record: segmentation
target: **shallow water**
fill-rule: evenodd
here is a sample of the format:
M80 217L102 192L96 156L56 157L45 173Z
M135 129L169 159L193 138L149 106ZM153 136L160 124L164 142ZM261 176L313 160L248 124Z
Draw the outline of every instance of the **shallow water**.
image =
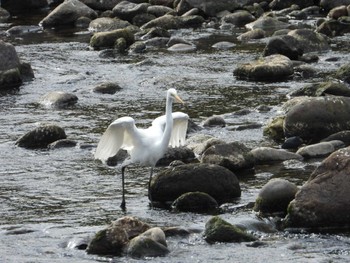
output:
M271 83L251 82L236 80L232 73L237 63L252 60L260 55L264 44L257 42L250 45L242 45L235 40L238 32L219 30L213 38L214 29L186 30L175 32L178 36L195 42L200 49L193 53L170 53L165 50L153 51L143 54L102 58L99 51L91 51L88 46L89 33L62 29L57 31L53 30L11 38L21 59L31 63L36 78L31 82L27 82L15 91L3 92L0 97L0 150L1 154L0 165L0 262L138 262L143 261L127 258L105 258L87 254L83 251L73 248L78 241L92 236L110 222L126 214L119 209L121 197L121 185L118 168L105 166L93 160L93 150L102 132L113 119L125 115L133 116L140 126L146 125L155 117L164 112L164 90L174 86L188 104L187 109L176 105L175 110L186 111L198 125L207 117L221 113L227 122L227 127L200 131L228 141L241 141L250 147L272 143L262 136L262 127L251 129L236 129L248 124L259 124L263 126L271 117L276 116L288 93L301 87L308 83L322 80L332 71L349 60L349 37L336 38L332 51L319 54L320 61L313 65L320 73L314 78L305 80L296 78L285 82ZM265 244L257 248L249 247L245 244L219 244L209 245L204 241L201 233L195 232L186 238L174 237L167 239L171 252L167 257L143 260L155 262L250 262L286 262L344 262L349 258L349 234L315 234L282 232L270 233L254 232ZM249 209L237 208L254 201L261 187L271 178L282 177L301 185L321 160L312 160L308 162L289 161L278 165L256 167L254 174L240 175L242 197L227 206L227 213L220 215L230 223L239 223L258 219ZM127 199L127 215L135 216L153 225L162 226L179 226L193 229L202 230L210 215L199 215L191 213L174 213L166 210L149 208L147 194L148 169L131 166L127 171L126 183ZM40 123L55 123L64 128L68 138L78 141L78 146L74 148L52 150L28 150L16 147L15 142L20 136L36 127ZM63 110L57 110L43 107L38 104L40 97L51 91L63 91L75 93L80 98L76 106ZM114 95L92 94L92 88L105 81L116 81L123 89ZM231 40L237 44L234 49L222 51L214 50L209 46L219 40ZM32 19L13 19L13 24L35 24ZM326 62L329 57L339 57L337 62ZM269 106L269 111L259 111L258 106ZM248 113L241 116L233 113L247 109ZM5 29L11 26L2 24L0 28ZM40 21L40 15L33 20ZM156 171L166 168L160 166Z

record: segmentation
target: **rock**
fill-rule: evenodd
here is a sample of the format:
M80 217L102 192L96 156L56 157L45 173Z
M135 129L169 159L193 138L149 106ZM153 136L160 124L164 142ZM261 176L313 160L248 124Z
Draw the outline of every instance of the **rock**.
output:
M148 13L155 16L156 17L160 17L167 14L173 14L175 13L174 9L171 8L166 6L158 5L149 5L147 9L147 13Z
M192 137L187 140L188 145L186 146L190 149L197 155L202 155L206 149L207 150L210 147L217 144L221 144L226 143L222 140L221 140L209 135L200 134Z
M34 9L38 9L48 7L48 1L46 0L25 0L27 1L19 0L2 0L1 2L1 6L11 12L14 11L27 10Z
M341 96L350 97L350 88L345 84L340 82L336 82L328 81L326 82L316 83L308 85L296 91L289 94L289 95L293 97L296 96L321 96L330 95Z
M332 153L338 149L343 147L345 146L343 142L338 140L332 140L334 141L322 142L315 144L305 146L299 149L296 153L299 154L305 158L314 158L327 156Z
M292 60L298 60L301 55L303 54L303 50L299 47L299 44L297 40L293 37L289 35L284 35L280 36L276 36L269 39L264 49L263 54L265 56L267 56L275 54L280 54L285 56Z
M164 232L158 227L154 227L149 229L140 235L132 239L128 245L127 252L128 255L135 258L153 257L157 257L164 256L170 252L167 246Z
M333 134L323 139L322 142L337 140L339 140L343 142L345 146L349 146L350 144L350 131L346 130L345 131L341 131Z
M154 19L147 23L142 26L141 29L147 29L155 27L159 27L167 30L172 29L176 29L192 27L195 28L199 27L204 21L203 17L199 16L191 16L181 17L169 15L165 15Z
M240 64L237 66L233 73L237 78L258 81L279 81L291 77L294 72L293 68L293 64L289 58L282 55L277 54L261 58L259 60L248 63Z
M312 174L308 181L300 189L295 198L290 204L288 208L288 214L285 220L285 225L288 227L318 228L323 227L327 229L332 228L349 228L350 216L350 195L348 194L350 187L349 172L350 174L350 164L349 160L350 152L350 148L348 147L339 150L333 153L323 161L320 165Z
M188 230L181 227L164 227L163 230L165 234L166 237L179 236L183 236L185 237L190 235L191 233L192 232Z
M121 255L129 241L129 240L150 229L150 226L146 224L138 219L133 217L125 216L113 222L105 229L99 231L89 243L86 251L90 254L107 255Z
M209 0L186 0L186 1L189 5L191 7L197 8L204 12L205 14L212 17L216 16L217 13L222 11L224 10L231 11L236 10L243 7L249 2L248 0L244 0L236 1L233 2L229 0L215 0L217 1Z
M116 5L112 10L114 15L115 16L121 19L131 22L134 17L139 14L146 13L149 6L149 4L145 3L139 3L141 4L134 3L127 1L122 1Z
M348 5L350 4L350 0L321 0L319 4L321 8L322 8L327 11L331 10L333 8L343 5Z
M316 32L323 34L330 37L339 36L349 33L350 33L349 21L342 21L342 18L348 18L346 17L342 17L337 20L332 20L334 19L328 20L326 20L319 25L318 26L316 29Z
M140 27L145 24L151 21L157 17L151 14L145 13L141 13L143 14L138 14L134 16L132 20L132 24L138 27Z
M92 32L101 32L112 31L118 29L123 29L128 27L132 25L127 21L116 18L102 17L101 17L91 21L89 25L89 31Z
M171 37L170 33L166 30L162 28L156 27L155 28L151 28L147 30L146 31L148 32L141 37L142 40L147 40L156 37L162 37L169 38ZM169 46L179 43L178 41L174 42L170 39L168 45ZM187 43L185 44L189 44L191 43ZM183 43L185 42L180 42Z
M315 97L305 98L295 105L290 108L285 117L284 126L284 133L286 137L298 136L306 141L311 140L312 142L316 142L334 133L344 130L350 129L350 124L348 120L348 117L350 113L350 98L346 97L337 97Z
M300 49L302 49L304 53L316 51L322 51L329 50L330 46L327 39L321 34L310 29L296 29L289 32L288 35L293 37L298 41L298 45Z
M188 164L186 165L181 165L170 168L156 175L152 180L150 189L152 200L156 202L172 202L184 193L197 191L207 193L220 203L227 201L240 196L241 192L238 180L234 173L223 167L217 165L203 164Z
M56 91L48 93L40 98L39 103L47 107L60 108L64 108L70 106L72 106L76 104L78 100L78 98L75 94L59 91Z
M204 121L203 126L206 127L211 127L215 126L224 127L226 126L226 123L223 117L219 116L212 116L208 118Z
M177 147L173 148L169 147L162 158L161 159L157 161L157 165L168 165L172 162L178 160L185 162L189 162L195 159L195 155L194 155L193 151L186 147Z
M255 237L242 230L236 226L229 223L218 216L213 216L215 217L210 218L205 225L204 238L208 243L223 242L248 242L257 240Z
M243 27L248 23L255 21L255 17L249 12L245 10L239 10L224 16L224 17L221 18L221 22L223 23L227 23L232 24L237 27Z
M255 21L247 24L245 26L246 28L251 30L258 29L264 30L264 31L269 33L270 34L278 30L289 28L290 26L289 24L282 22L277 19L273 17L267 16L263 16L261 17Z
M77 145L77 142L69 139L62 139L58 140L54 142L49 144L48 147L48 148L53 149L63 148L74 147Z
M265 163L283 161L294 159L301 160L303 159L301 155L282 149L277 149L269 147L258 147L252 150L251 151L251 155L252 154L255 160L255 162L260 164Z
M243 33L237 37L237 39L243 42L247 42L253 39L258 39L265 38L266 36L265 31L259 28L255 29L254 29L247 32Z
M41 148L45 148L51 143L61 139L66 139L66 135L64 129L60 127L55 125L51 125L47 124L48 125L42 125L29 132L25 134L16 141L16 145L20 147L31 149Z
M340 5L342 6L338 6L334 8L333 8L328 12L327 17L331 19L337 20L339 18L343 16L348 16L348 14L347 7L344 5Z
M178 43L180 44L175 44L168 48L167 50L173 52L192 52L197 50L196 46L192 45L185 44L183 43Z
M286 216L288 204L295 198L295 194L297 193L298 189L296 185L284 179L276 178L277 179L272 179L266 184L262 188L259 193L254 206L254 211L259 212L263 214L271 214L278 213Z
M248 148L244 144L237 142L231 142L233 143L216 144L208 148L203 154L201 159L201 163L206 163L219 165L224 167L232 171L238 171L244 169L252 169L254 166L254 159Z
M93 92L105 94L114 94L122 89L119 85L119 84L112 82L106 82L98 85L93 89Z
M342 65L336 72L335 77L339 79L348 83L350 83L350 63L349 63Z
M93 9L105 11L103 10L111 10L122 0L79 0L83 3Z
M50 27L66 25L73 24L76 22L79 17L87 17L91 19L95 19L97 17L97 13L95 11L78 0L67 0L58 6L42 20L39 24L44 27Z
M5 9L0 6L0 22L2 23L7 21L11 16L9 12Z
M299 137L297 136L293 136L295 137L290 137L285 140L281 146L281 148L286 149L296 149L301 145L303 144L303 140Z
M207 194L202 192L191 192L183 194L179 197L173 202L172 207L177 211L185 212L206 213L211 213L217 211L218 207L218 204L214 198Z
M90 40L90 46L94 48L95 49L99 49L104 48L113 47L116 41L121 38L124 38L126 42L126 45L129 46L134 43L134 35L131 30L127 29L118 29L113 31L105 32L98 32L93 35Z
M237 45L233 43L228 41L221 41L219 42L218 42L212 45L213 48L220 50L227 50L232 48L236 46Z
M309 7L314 5L314 1L312 0L277 0L273 0L269 5L270 8L274 10L279 10L290 7L290 6L295 5L299 6L301 8Z
M283 141L284 139L284 133L283 129L284 119L286 117L282 116L277 116L268 122L264 128L263 133L263 135L268 137L276 141L277 142Z

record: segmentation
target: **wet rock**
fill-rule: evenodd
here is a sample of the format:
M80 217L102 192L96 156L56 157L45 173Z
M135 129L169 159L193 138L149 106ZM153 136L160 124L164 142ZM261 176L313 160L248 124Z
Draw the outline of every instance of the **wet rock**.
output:
M49 144L48 147L48 148L52 149L67 148L75 147L77 144L77 142L69 139L62 139L58 140L54 142Z
M212 116L210 117L204 121L203 126L206 127L211 127L215 126L224 127L226 126L226 122L223 117L219 116Z
M93 87L93 92L105 94L114 94L122 89L119 85L119 84L112 82L107 82L97 85L94 89Z
M168 48L167 50L173 52L192 52L197 50L196 46L182 43L177 43L179 44L175 44Z
M132 44L129 48L129 52L134 53L141 53L145 52L147 47L145 43L141 41L136 41L136 42Z
M349 146L350 144L350 131L346 130L347 131L341 131L333 134L323 139L322 142L332 141L335 140L339 140L343 142L345 146Z
M289 28L290 26L289 24L281 21L273 17L267 16L263 16L261 17L255 21L247 24L245 26L246 28L251 30L258 29L264 30L264 31L269 33L270 34L278 30Z
M88 28L91 21L91 19L87 17L79 17L75 22L74 26L78 28L88 29L86 28Z
M134 238L129 242L127 250L127 254L132 257L138 258L151 257L157 257L164 256L170 252L167 246L164 232L158 227L154 227L149 229L140 235Z
M236 46L237 45L233 43L228 41L220 41L222 42L218 42L211 46L214 48L220 50L227 50L232 48Z
M263 214L272 214L279 213L283 215L287 214L287 208L290 202L294 199L297 192L298 188L295 184L288 181L284 179L276 178L277 179L272 179L266 184L262 188L259 193L254 206L254 211L259 212Z
M342 17L337 20L333 20L333 19L323 21L316 29L316 32L323 34L330 37L339 36L349 33L350 33L350 26L349 28L350 21L346 21L346 19L343 20L342 18L348 18L346 17Z
M147 13L147 11L149 4L145 3L141 3L139 4L127 1L122 1L116 5L112 10L114 15L119 18L131 22L136 15L144 13Z
M293 97L296 96L321 96L330 95L341 96L350 97L350 89L346 84L339 82L328 81L326 82L316 83L308 85L296 91L289 94L289 95Z
M150 225L146 224L138 219L133 217L126 216L119 219L113 222L105 229L99 231L89 243L86 251L90 254L107 255L121 255L129 241L129 240L150 229Z
M31 149L41 148L45 148L50 144L58 140L62 139L66 139L66 135L64 129L56 125L52 125L46 124L48 125L42 125L29 132L25 134L16 141L16 145L20 147Z
M174 9L171 8L166 6L158 5L152 5L147 7L147 13L154 15L156 17L160 17L167 14L173 14L175 13Z
M80 1L88 6L93 9L98 10L111 10L122 0L80 0Z
M265 31L259 28L255 29L254 29L247 32L243 33L236 38L239 40L245 42L247 42L254 39L260 39L266 37Z
M141 13L143 14L138 14L132 18L132 24L138 27L140 27L145 24L151 21L157 17L151 14L145 13Z
M254 165L254 158L247 147L243 144L238 142L231 142L233 143L217 144L212 146L207 149L203 154L201 159L201 163L206 163L219 165L224 167L232 171L238 171L244 169L252 169Z
M221 20L222 23L228 23L233 25L237 27L242 27L246 25L248 23L255 21L256 18L249 12L245 10L239 10L224 16Z
M25 1L19 0L2 0L1 2L1 6L11 12L12 11L16 11L28 9L35 9L48 7L48 1L46 0L29 0Z
M206 15L211 16L216 16L217 13L222 11L224 10L231 11L236 10L243 7L244 6L249 2L248 0L244 0L236 1L233 2L229 0L219 0L215 1L211 0L186 0L187 3L192 7L197 8L204 12Z
M264 56L267 56L275 54L280 54L285 56L292 60L298 60L299 57L303 54L303 50L299 47L299 44L297 40L293 37L289 35L284 35L280 36L277 36L270 38L265 47L263 53Z
M280 10L286 8L287 8L293 5L297 5L298 7L303 8L314 5L314 1L312 0L296 0L298 1L292 0L273 0L269 5L270 8L274 10Z
M60 91L56 91L48 93L40 98L39 103L47 107L58 108L64 108L75 105L78 101L78 97L74 94Z
M281 146L284 149L296 149L301 145L303 144L303 140L299 137L297 136L293 136L295 137L290 137L285 140Z
M156 37L145 41L144 42L147 48L166 48L167 46L168 41L169 43L169 38L165 37Z
M333 153L321 163L321 165L313 172L308 181L300 189L295 198L290 204L288 208L288 214L285 221L286 227L301 227L314 228L318 227L333 228L348 228L350 220L350 195L347 193L350 188L350 179L349 181L350 165L349 159L350 153L350 147L339 150Z
M95 11L78 0L67 0L58 6L42 20L39 24L44 27L60 26L65 25L74 24L79 17L87 17L91 19L95 19L97 17L97 13Z
M337 97L315 97L305 98L295 105L291 106L285 117L284 126L284 133L286 137L298 136L305 140L309 140L316 142L334 133L344 130L350 129L350 123L348 117L350 113L350 98L346 97Z
M208 243L223 242L246 242L255 241L256 239L255 237L242 230L236 226L229 223L218 216L213 216L215 217L211 217L205 225L204 238Z
M165 15L161 17L159 17L145 24L140 28L143 29L147 29L155 27L159 27L167 30L172 29L177 29L191 27L195 28L201 26L201 25L204 21L204 19L200 16L191 16L181 17L169 15Z
M222 140L221 140L209 135L200 134L190 137L187 141L187 147L192 150L197 155L202 155L204 151L208 149L210 147L217 144L221 144L226 143Z
M193 151L186 147L179 147L171 148L169 147L162 158L159 161L158 159L157 165L168 165L172 162L176 160L180 160L184 162L189 162L195 159L195 155L194 155Z
M343 5L348 5L350 4L350 0L321 0L319 4L321 8L322 8L327 11L331 10L333 8Z
M164 227L163 230L166 236L166 237L177 236L189 236L191 233L192 232L188 230L181 227Z
M126 28L132 25L127 21L116 18L105 17L101 17L91 21L89 25L89 31L92 32L100 32L113 31L113 30Z
M350 63L349 63L342 65L336 72L335 77L339 79L348 83L350 83Z
M152 28L148 29L146 34L142 35L141 39L143 40L147 40L156 37L164 37L169 38L171 37L170 33L166 30L162 28L156 27L154 28ZM179 41L175 41L175 42L168 43L169 47L170 46L174 44L180 43ZM169 41L170 42L171 38ZM180 42L183 43L185 42ZM189 44L188 42L187 44Z
M304 53L308 52L319 51L329 50L330 48L327 38L322 35L322 34L318 33L313 30L309 29L296 29L289 32L288 35L293 37L298 41L298 45L300 49L302 49Z
M345 146L343 142L338 140L331 140L333 141L323 142L305 146L299 149L296 153L299 154L305 158L314 158L327 156L340 148L344 147Z
M218 207L218 204L214 198L207 194L202 192L191 192L183 194L179 197L173 202L172 207L177 211L186 212L207 213L211 213L217 211Z
M263 130L263 135L268 137L276 141L277 142L283 141L284 139L284 133L283 129L284 119L286 117L282 116L277 116L269 121L266 125Z
M341 5L341 6L336 7L330 10L327 15L328 18L337 20L339 18L343 16L347 16L348 14L347 7L345 5Z
M259 232L264 233L273 233L277 232L277 230L275 224L271 221L265 221L260 217L256 217L258 218L246 219L243 221L236 224L234 224L242 230L247 231Z
M126 45L129 46L134 43L134 35L132 31L128 29L118 29L113 31L105 32L98 32L93 35L90 40L90 46L94 48L95 49L99 49L104 48L113 47L116 41L121 38L124 38L126 42Z
M301 155L282 149L277 149L270 147L258 147L250 151L253 156L256 163L261 163L259 164L265 163L282 161L294 159L301 160L303 159Z
M9 12L5 9L1 7L0 8L0 22L6 22L11 16Z
M185 165L181 165L170 168L156 175L152 180L150 189L152 200L156 202L172 202L184 193L197 191L207 193L220 203L240 196L241 192L238 180L234 173L223 167L217 165L203 164L189 164Z
M259 81L279 81L290 77L294 72L293 68L293 64L289 58L282 55L277 54L275 55L267 56L259 59L259 60L248 63L240 64L237 66L233 73L237 78L241 79L245 79Z

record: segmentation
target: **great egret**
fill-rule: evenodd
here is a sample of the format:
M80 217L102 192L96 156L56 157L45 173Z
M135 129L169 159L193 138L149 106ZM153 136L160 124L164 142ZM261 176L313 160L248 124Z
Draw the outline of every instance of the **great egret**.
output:
M130 117L121 117L110 124L102 136L95 152L95 159L99 159L104 162L109 158L115 155L119 149L126 149L131 157L127 159L122 163L122 202L120 207L125 210L126 205L125 200L124 177L124 171L127 166L132 163L136 163L145 166L151 166L148 187L148 192L149 198L152 204L150 192L150 185L154 167L159 159L163 157L168 147L168 146L177 147L184 144L185 140L188 122L188 115L181 112L172 113L172 103L175 101L185 104L177 94L177 91L173 88L167 89L166 102L166 114L155 119L150 127L146 129L140 129L135 126L135 120Z

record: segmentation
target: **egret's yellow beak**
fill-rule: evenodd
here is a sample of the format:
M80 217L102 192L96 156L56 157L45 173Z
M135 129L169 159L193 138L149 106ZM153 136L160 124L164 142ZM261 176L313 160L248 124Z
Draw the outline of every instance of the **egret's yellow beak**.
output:
M174 96L176 101L180 103L185 104L185 102L177 95Z

